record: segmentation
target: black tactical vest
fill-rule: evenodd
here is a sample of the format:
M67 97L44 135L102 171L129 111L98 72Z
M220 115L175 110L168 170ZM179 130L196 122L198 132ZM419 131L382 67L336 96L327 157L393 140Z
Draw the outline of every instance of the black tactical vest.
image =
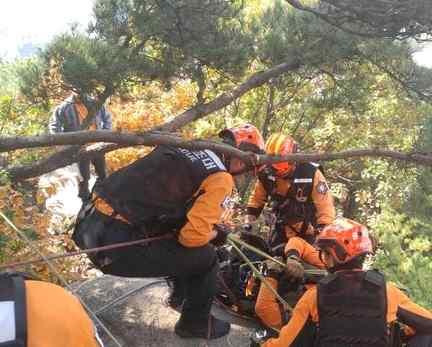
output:
M95 188L96 194L102 198L119 214L125 218L132 224L139 226L143 225L148 226L157 225L165 230L179 228L184 225L186 218L186 213L193 203L194 199L201 193L197 191L203 180L213 173L227 170L215 153L209 150L192 151L168 146L158 146L150 154L119 170L111 175Z
M7 340L0 342L0 347L27 347L27 327L26 300L24 278L17 274L12 274L4 273L0 275L0 320L4 322L0 328L3 331L1 335L6 336Z
M319 321L317 346L322 347L387 347L389 343L389 335L388 326L386 321L387 307L386 284L384 276L376 270L364 272L360 271L343 271L327 276L318 285L318 309Z
M290 188L285 196L279 194L276 190L276 177L270 173L265 172L258 177L268 195L273 203L273 207L279 224L283 225L285 222L285 218L289 218L296 217L304 222L304 228L306 231L308 223L316 227L316 208L312 199L312 192L315 174L318 169L322 169L320 165L313 163L299 163L296 167L292 175L286 179L291 181Z

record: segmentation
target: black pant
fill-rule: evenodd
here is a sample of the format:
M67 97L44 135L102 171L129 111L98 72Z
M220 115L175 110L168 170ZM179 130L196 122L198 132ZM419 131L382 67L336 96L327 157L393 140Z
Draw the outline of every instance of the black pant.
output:
M432 347L432 335L416 335L408 341L407 347Z
M97 175L100 180L105 179L106 175L106 166L104 154L99 154L97 155L91 159L83 159L78 162L79 170L84 182L88 182L90 178L90 163L92 163L95 169Z
M190 248L182 246L176 239L172 238L152 242L144 245L132 246L104 252L89 256L93 263L105 273L118 276L133 277L152 277L169 276L178 278L185 283L185 301L183 305L182 317L187 320L196 321L207 321L214 295L216 294L216 287L218 264L216 253L212 245ZM80 248L89 248L144 238L129 225L118 220L114 219L94 210L78 222L73 236L74 240Z

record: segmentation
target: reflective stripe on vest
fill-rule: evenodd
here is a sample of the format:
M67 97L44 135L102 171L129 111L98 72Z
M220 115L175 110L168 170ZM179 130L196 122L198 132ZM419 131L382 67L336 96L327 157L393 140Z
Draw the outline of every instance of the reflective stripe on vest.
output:
M0 347L27 347L27 325L25 288L24 279L18 275L1 274L0 279Z

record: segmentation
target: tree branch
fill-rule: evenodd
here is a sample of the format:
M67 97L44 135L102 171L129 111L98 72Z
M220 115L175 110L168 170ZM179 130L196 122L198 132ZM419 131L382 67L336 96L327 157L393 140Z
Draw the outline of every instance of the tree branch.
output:
M151 131L140 135L105 131L88 131L51 135L21 138L13 137L0 139L0 147L2 151L45 146L62 145L73 145L65 151L61 151L46 159L33 165L14 167L6 170L12 179L19 180L35 177L58 168L69 165L83 158L90 158L99 153L105 153L123 147L134 145L154 146L163 144L195 150L202 149L208 149L238 157L250 165L260 165L284 161L308 162L313 161L326 161L350 158L375 157L404 161L426 166L432 166L432 154L414 152L408 153L399 152L386 149L364 149L350 150L333 153L302 153L285 156L277 156L259 155L241 151L228 145L212 141L197 140L191 141L186 140L174 134ZM93 148L80 149L79 145L96 141L112 142L108 144L100 144Z
M155 128L140 136L151 136L147 134L157 131L166 131L172 132L195 120L202 118L228 105L239 98L247 92L262 85L272 78L280 75L289 71L297 69L301 64L296 61L281 64L274 67L263 72L259 72L253 75L246 81L235 88L230 92L226 92L208 103L195 106L179 115L169 122ZM98 142L102 141L109 142L124 141L131 134L122 134L126 137L118 137L120 134L114 135L109 132L103 131L103 136L93 132L88 135L84 135L85 141L78 140L70 142L69 134L73 138L78 137L73 133L50 135L51 137L40 136L26 140L17 138L0 138L0 152L14 149L71 144ZM87 151L82 152L78 154L80 148L66 148L51 156L29 166L21 166L9 169L10 175L16 180L20 180L38 176L71 164L75 162L80 158L86 155ZM129 145L139 145L135 141L145 141L141 138L132 140L129 138L132 142L124 145L113 144L102 148L100 151L107 152ZM104 92L98 99L98 106L103 105L111 89L107 87ZM89 118L96 113L89 112L86 121L91 119ZM18 141L16 145L12 145L13 141ZM21 147L25 143L29 145L26 147Z
M300 68L300 62L295 60L293 61L280 64L263 72L260 72L253 75L247 80L229 92L224 93L212 101L205 104L195 106L176 117L171 121L153 129L153 130L168 131L174 131L193 121L200 119L228 105L243 95L247 92L260 86L267 82L271 79L289 71L290 71Z

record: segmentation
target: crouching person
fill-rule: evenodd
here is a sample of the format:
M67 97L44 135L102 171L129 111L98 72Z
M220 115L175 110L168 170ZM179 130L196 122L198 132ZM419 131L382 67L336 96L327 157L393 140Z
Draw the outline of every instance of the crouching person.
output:
M17 273L8 273L2 272L0 276L0 346L11 347L94 347L103 347L102 343L96 333L95 327L77 298L59 286L46 282L31 280Z
M387 282L382 274L376 270L362 271L365 256L372 252L372 243L367 230L363 225L347 219L339 219L323 229L318 237L316 243L324 263L330 274L315 287L309 289L298 302L287 325L282 328L278 337L266 341L254 339L252 346L277 347L300 346L342 347L351 346L365 347L369 346L384 347L391 346L391 327L397 322L405 324L412 328L416 333L408 342L408 347L432 347L432 313L411 301L406 295L393 285ZM302 336L311 337L310 341L300 341ZM303 333L306 329L314 330L312 334Z
M314 246L310 244L305 236L313 234L313 230L308 234L301 232L304 222L300 219L295 217L291 217L285 220L284 228L284 232L288 240L285 246L284 253L284 259L280 258L278 260L287 262L285 268L271 261L266 261L267 269L265 276L267 283L283 297L290 301L296 302L303 292L304 268L324 269L325 267L319 256L319 252ZM287 315L283 312L283 308L274 294L265 284L261 283L255 307L256 314L263 324L268 327L280 329L285 322L286 324Z
M247 168L245 163L237 158L207 150L196 151L160 145L146 156L112 174L95 187L93 202L82 209L73 237L80 248L90 248L167 234L171 237L141 245L101 252L89 257L97 267L107 274L130 277L150 277L169 276L181 284L184 297L180 318L175 327L176 334L183 337L219 338L229 333L230 324L210 316L211 306L217 287L218 260L212 243L223 243L225 235L224 229L213 228L219 221L224 210L226 200L232 192L234 185L233 175L244 173ZM245 125L220 132L223 142L245 151L263 152L264 142L259 132L253 125Z

